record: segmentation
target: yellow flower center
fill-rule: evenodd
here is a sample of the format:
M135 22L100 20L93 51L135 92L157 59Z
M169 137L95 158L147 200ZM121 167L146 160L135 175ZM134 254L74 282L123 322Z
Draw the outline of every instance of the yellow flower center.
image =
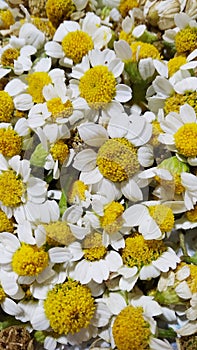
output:
M100 224L102 228L103 228L110 234L116 233L122 226L123 222L122 213L123 215L124 209L123 205L118 202L112 201L112 202L104 207L104 215L99 217Z
M170 78L175 72L177 72L180 68L181 66L187 63L186 57L182 56L178 56L173 58L168 61L168 70Z
M5 232L3 231L13 233L14 229L14 224L13 220L8 218L6 214L0 209L0 232Z
M121 30L119 36L119 40L124 40L130 45L136 40L132 35L131 33L126 33L125 31Z
M187 283L188 284L190 288L192 293L197 293L197 265L193 265L191 264L189 265L190 271L190 276L186 279Z
M116 80L112 72L110 72L106 66L98 65L86 71L84 75L80 78L79 86L80 96L85 99L91 108L97 109L104 108L106 104L112 101L116 94Z
M1 285L0 286L0 304L5 300L6 296L6 294L3 289Z
M51 79L47 72L33 72L35 73L30 73L27 78L28 83L28 87L27 91L32 97L34 102L37 103L42 103L45 101L42 91L45 85L47 85L51 83Z
M64 104L59 97L55 97L50 100L47 101L47 107L49 111L50 112L52 113L52 117L55 119L60 118L66 118L73 114L73 106L71 101L69 100L67 100Z
M196 113L197 113L197 106L196 102L197 98L197 92L195 91L193 92L187 92L183 95L178 95L180 94L175 93L171 96L165 100L164 109L165 113L167 114L171 112L175 112L179 113L180 107L181 106L187 103L188 104L192 107L193 107Z
M67 57L73 60L74 64L80 63L82 59L89 51L93 49L94 45L91 37L86 33L82 31L78 30L74 32L70 32L63 38L62 43L62 47L64 52Z
M132 60L133 62L137 62L141 59L148 58L150 57L154 59L161 59L160 54L158 50L155 46L151 44L138 41L137 42L133 42L130 47L131 47L132 53Z
M12 265L13 271L22 276L36 276L42 272L48 265L48 253L43 250L43 248L38 248L37 246L29 245L25 243L22 243L21 247L15 252L12 258Z
M70 228L66 222L62 221L56 221L58 222L54 222L47 224L45 224L43 225L46 232L47 237L47 241L48 245L55 246L64 245L62 246L67 246L75 241L75 238L70 229Z
M69 19L71 15L75 10L76 8L72 0L47 0L46 3L46 11L48 19L49 19L55 28L57 28L64 20Z
M191 52L196 49L197 37L197 28L188 26L188 27L185 28L180 30L176 35L175 38L175 44L177 52L178 53L180 54L185 53L187 54Z
M195 157L197 154L197 124L195 123L187 123L180 127L176 133L174 135L175 144L178 151L178 152L186 157Z
M11 97L8 93L4 91L0 91L0 122L10 122L10 120L13 114L14 110L14 105L13 101Z
M123 138L115 138L106 141L100 148L98 152L97 159L97 165L99 169L103 176L110 180L114 182L120 182L128 179L132 176L139 170L140 166L137 155L137 149L127 140Z
M163 241L157 240L145 240L142 235L136 234L135 236L126 238L125 242L125 246L122 250L122 257L124 264L130 267L137 266L140 270L143 266L151 264L151 262L158 259L167 249Z
M95 233L88 234L85 238L83 242L83 246L84 258L89 261L93 261L103 259L107 252L107 248L106 247L102 245L102 236L100 233L94 232Z
M13 156L21 153L22 147L22 137L18 135L18 133L12 129L8 128L9 129L0 128L0 153L1 153L6 157L13 157Z
M149 141L150 144L155 147L160 145L160 142L158 141L158 137L162 132L163 134L163 130L161 128L160 123L156 120L155 119L152 123L152 135L150 140Z
M188 220L192 222L196 222L197 220L197 205L195 205L194 208L186 212L186 216Z
M48 40L52 40L52 39L54 35L56 30L52 23L51 22L46 20L45 18L33 17L32 19L32 23L41 31L44 33Z
M83 328L87 328L94 314L95 310L94 298L92 297L90 289L86 286L82 286L78 281L72 281L70 280L64 283L56 285L52 290L48 292L47 297L44 303L44 308L46 316L50 320L50 325L55 332L60 335L63 334L67 335L69 333L74 334L78 332Z
M12 24L14 24L14 19L13 15L9 9L5 9L7 10L0 10L0 29L9 29Z
M86 198L85 191L89 190L88 189L88 187L84 182L80 180L76 180L72 185L71 189L68 195L68 201L70 204L74 204L76 201L76 199L79 199L81 201L85 201Z
M1 58L1 62L2 66L4 66L13 67L14 65L14 59L15 61L18 57L20 53L18 52L20 51L14 48L9 48L5 50L2 54Z
M115 320L112 329L112 331L115 343L118 350L146 350L150 349L149 344L149 340L151 335L150 326L148 322L144 320L143 313L143 307L134 307L130 305L122 310L118 315Z
M128 14L130 10L134 8L139 7L138 2L137 0L121 0L118 8L123 18L125 18Z
M168 232L171 231L174 225L174 216L171 208L161 204L161 205L150 206L148 207L149 211L149 213L156 222L160 229L162 233Z
M2 172L0 175L0 199L3 204L4 205L10 207L15 207L21 204L22 202L21 198L24 192L24 186L22 180L16 174L13 170L9 170Z
M65 144L63 140L59 140L51 147L50 152L52 156L55 161L58 160L61 165L63 164L68 157L69 155L69 149L67 145Z

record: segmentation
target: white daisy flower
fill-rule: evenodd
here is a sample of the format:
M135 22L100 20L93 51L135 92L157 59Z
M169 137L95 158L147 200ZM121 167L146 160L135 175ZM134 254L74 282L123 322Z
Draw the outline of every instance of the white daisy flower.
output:
M109 179L109 187L111 181L113 186L115 184L125 197L133 201L140 200L142 199L142 193L135 179L135 175L140 171L140 164L137 155L137 147L145 143L150 139L152 131L151 125L143 118L128 117L126 114L122 113L121 117L115 115L111 119L106 130L103 126L92 123L87 123L81 124L78 128L79 134L82 140L89 146L95 147L92 149L85 149L77 154L74 159L73 167L80 171L80 179L86 184L96 184L105 179ZM99 150L96 152L95 148Z
M86 284L93 280L94 281L99 284L108 279L111 272L115 272L122 264L122 260L118 252L108 249L103 245L102 240L102 234L96 231L87 235L82 242L78 242L72 243L69 247L73 255L73 259L71 260L77 261L71 268L69 272L69 276L75 279L80 281L82 284Z
M11 123L0 123L0 152L4 157L9 158L10 158L18 154L19 155L21 154L22 150L24 150L26 145L30 139L30 130L28 126L27 121L25 118L20 118L13 127Z
M172 29L166 30L163 36L163 39L167 42L175 45L176 50L178 54L186 54L191 53L195 48L196 50L196 43L197 37L196 30L197 24L196 20L191 18L185 13L178 13L174 15L174 20L176 27Z
M103 110L103 113L108 115L109 117L116 113L122 112L122 108L121 104L130 100L132 96L131 88L127 85L118 83L117 80L123 72L124 66L123 62L118 58L113 50L105 49L102 51L98 49L93 49L88 55L84 56L81 63L72 68L71 78L75 78L70 80L70 86L75 91L75 95L84 98L92 110L98 113L99 110Z
M46 182L42 180L31 175L31 170L29 161L25 159L21 160L19 155L14 156L7 161L1 153L0 156L0 206L3 211L10 217L16 213L22 211L30 210L31 206L31 203L38 204L45 202L47 191L47 186Z
M117 273L121 276L119 283L119 289L124 290L131 291L139 278L141 280L149 280L155 278L159 276L161 272L167 272L170 268L175 270L177 263L181 262L173 249L169 247L161 240L145 240L141 234L135 234L132 236L130 236L125 239L125 247L122 249L121 254L123 261L124 265L118 269Z
M174 215L172 209L164 203L160 203L153 201L145 202L141 204L135 204L129 207L122 215L125 220L125 226L138 227L138 231L142 234L145 240L162 239L165 235L165 233L171 232L174 226Z
M191 165L197 165L197 121L195 109L188 105L187 103L180 107L180 114L172 112L167 115L164 120L160 122L161 129L164 131L158 138L160 142L167 145L170 151L177 153L177 157L184 162L188 162Z
M193 208L193 209L188 210L183 214L181 218L177 219L175 222L175 229L178 230L182 229L184 230L188 230L193 229L197 227L197 215L196 217L197 211L197 205L195 204Z
M22 308L12 299L20 299L21 296L18 295L21 293L17 293L14 295L12 295L12 298L9 297L4 290L1 284L0 285L0 291L1 295L0 300L0 305L2 309L6 314L17 317L18 316L24 313L23 312Z
M30 285L30 291L34 290L34 293L36 293L36 285L46 283L44 282L55 278L57 281L57 274L53 267L56 262L61 263L67 261L72 257L69 251L66 247L61 252L60 250L56 251L56 247L52 248L47 251L44 246L37 247L36 240L33 236L31 226L31 224L27 221L17 226L18 238L10 233L4 232L2 233L0 239L0 249L2 253L1 272L1 283L6 293L11 296L21 290L21 285ZM56 258L58 253L58 259ZM33 286L34 282L35 286Z
M162 314L162 309L158 303L149 296L128 294L127 299L118 292L109 293L109 297L106 297L105 301L107 306L114 316L113 316L111 324L111 329L109 330L110 344L113 350L116 347L121 350L125 349L131 344L132 344L133 349L144 348L148 348L152 350L160 350L165 349L172 350L172 348L166 340L161 340L156 337L157 329L157 324L153 317Z
M74 63L75 65L81 62L83 57L88 54L88 52L95 48L97 49L101 49L107 45L111 38L112 34L111 29L106 26L101 24L101 19L95 13L88 12L85 17L81 19L79 23L75 21L66 21L62 22L56 31L52 41L45 44L46 55L56 58L60 58L59 63L64 66L72 67Z
M191 77L189 71L185 70L180 70L174 74L171 78L167 79L160 76L156 77L151 86L147 90L146 97L148 101L148 107L152 112L157 113L160 108L164 108L165 115L172 112L177 112L178 114L181 105L188 104L195 108L196 95L197 87L197 79L195 76Z
M170 59L167 64L168 68L168 76L171 77L180 69L181 70L192 70L194 71L196 69L197 65L196 56L197 58L197 49L194 49L187 57L184 55L182 55L176 56Z
M61 283L57 284L49 288L48 292L44 300L39 301L38 305L35 305L33 316L30 321L35 330L43 330L57 342L52 342L52 349L55 349L58 342L65 344L78 345L96 336L99 328L107 325L111 314L101 297L97 300L92 296L90 288L87 286L81 285L80 282L69 279ZM71 322L71 319L75 320L75 322Z
M90 117L90 109L85 99L78 97L74 97L71 89L67 87L62 78L55 80L53 84L49 84L45 86L42 91L43 96L46 102L42 103L38 103L33 106L30 110L28 116L28 120L29 126L33 129L44 126L44 125L53 123L62 124L67 123L73 127L78 123L85 119Z

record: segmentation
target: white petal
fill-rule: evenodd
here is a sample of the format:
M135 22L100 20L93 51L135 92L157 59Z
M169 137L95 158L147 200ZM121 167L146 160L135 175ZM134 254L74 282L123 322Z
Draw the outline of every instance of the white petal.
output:
M108 139L108 135L106 130L103 126L92 123L83 123L85 124L81 124L78 128L79 134L83 141L87 144L94 147L99 147Z
M130 100L132 96L132 91L130 87L124 84L118 84L116 87L116 91L115 100L119 101L120 102L126 102Z
M64 57L64 53L63 52L62 47L59 43L52 41L51 42L47 42L45 45L46 54L52 57L56 58L60 58Z
M117 57L121 58L123 60L127 60L131 59L132 55L132 51L129 45L126 41L122 40L121 40L117 42L114 42L114 47Z
M73 167L81 171L87 171L87 172L92 170L95 169L96 165L96 152L90 149L87 149L80 152L75 156L73 164Z

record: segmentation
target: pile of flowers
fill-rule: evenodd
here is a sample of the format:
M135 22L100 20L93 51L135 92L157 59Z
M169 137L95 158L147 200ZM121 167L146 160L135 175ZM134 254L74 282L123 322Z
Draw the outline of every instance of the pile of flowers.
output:
M196 0L36 0L0 0L0 32L1 36L0 59L0 303L1 307L0 346L14 350L21 333L20 350L40 345L42 349L65 349L170 350L176 345L181 350L197 349L197 242L196 238L197 214L197 10Z

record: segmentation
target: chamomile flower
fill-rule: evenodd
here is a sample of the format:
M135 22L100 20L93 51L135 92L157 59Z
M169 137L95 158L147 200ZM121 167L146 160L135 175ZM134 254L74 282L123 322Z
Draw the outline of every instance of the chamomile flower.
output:
M79 281L83 284L87 284L92 280L99 284L108 279L111 272L115 272L122 264L122 260L118 252L109 249L103 245L102 240L102 234L97 231L87 234L83 240L84 241L72 243L69 247L72 252L73 256L73 260L78 260L74 265L72 269L69 273L69 276Z
M171 77L180 69L181 70L195 70L195 69L197 66L196 58L197 56L197 49L194 49L188 56L182 55L176 56L170 59L167 64L168 68L168 76Z
M31 203L38 204L45 202L47 191L47 186L46 182L42 180L31 175L31 170L29 161L25 159L21 160L19 155L14 156L7 161L4 156L0 153L0 206L3 211L10 217L15 214L15 212L25 211L30 209Z
M136 118L132 116L129 118L126 114L122 113L122 116L115 116L111 118L106 131L103 126L92 123L87 123L81 124L78 128L79 134L82 140L89 146L94 147L94 149L88 148L81 151L74 157L73 167L80 171L80 179L87 184L96 184L102 181L103 178L108 180L112 183L116 185L120 189L124 196L132 201L141 200L142 196L141 190L134 179L134 177L140 170L140 165L137 154L137 146L140 146L148 141L151 136L151 132L152 128L149 122L147 124L144 118ZM99 150L96 152L95 147ZM139 122L141 119L141 125Z
M0 306L3 311L7 314L9 315L16 316L16 317L22 314L23 314L23 312L22 308L18 305L17 304L13 299L16 297L17 300L17 295L13 296L12 297L12 298L9 297L4 290L1 284L0 285Z
M11 123L0 123L0 152L4 157L9 158L10 158L16 155L20 155L22 151L25 147L25 145L30 137L30 130L28 127L27 122L25 118L20 118L16 123L14 127L15 128L13 128Z
M164 234L169 232L173 229L174 225L174 215L172 209L168 206L164 204L160 204L150 201L143 204L135 204L128 208L122 216L126 220L127 226L133 227L137 226L139 231L143 236L147 240L157 239L161 239L166 235Z
M131 88L124 84L119 84L117 80L123 72L124 65L112 50L106 49L102 51L98 49L93 49L88 55L84 56L81 63L72 68L71 78L75 78L70 80L70 87L75 90L75 95L84 98L92 110L98 113L100 110L109 116L112 116L117 110L117 114L122 111L122 107L120 103L128 102L131 98L132 94Z
M193 208L193 209L188 210L183 214L181 218L177 219L175 223L175 229L177 230L182 229L186 230L193 229L196 227L197 227L197 205L195 204Z
M190 53L197 48L196 42L197 40L197 22L193 19L189 17L186 13L177 13L174 17L174 19L176 27L173 29L166 30L163 36L164 40L170 43L174 43L176 50L178 54L186 54Z
M148 101L148 106L152 112L157 113L160 108L164 108L165 115L171 112L179 112L180 106L185 105L183 104L188 104L196 110L196 105L197 83L197 79L195 76L191 77L189 71L185 70L180 70L170 78L168 79L160 76L156 77L149 89L147 91L147 95L146 97ZM178 73L178 76L175 75Z
M197 120L195 110L194 108L187 104L180 107L180 113L169 113L165 118L160 124L162 130L164 131L159 137L160 142L166 144L170 150L177 153L177 157L185 162L187 161L191 165L197 165L197 145L196 141L197 131Z
M124 265L118 269L118 272L121 276L119 283L119 289L124 290L131 291L138 279L143 280L150 280L151 278L155 278L159 276L161 272L167 272L170 268L175 269L177 264L181 261L173 249L169 247L161 240L145 240L141 234L137 233L131 236L130 236L125 239L125 247L122 249L121 254L123 261Z
M78 345L96 336L98 332L98 328L107 325L111 314L104 303L102 298L96 301L92 294L90 289L87 285L83 285L78 281L70 279L58 284L51 287L49 286L48 292L44 300L39 301L38 305L35 305L34 314L30 321L35 330L43 330L55 339L61 338L60 343L75 345ZM52 329L53 334L50 333Z
M12 234L5 232L1 234L0 241L0 249L2 253L1 274L1 282L3 287L7 294L11 296L21 290L23 285L29 285L31 293L33 290L33 295L38 293L37 288L39 289L39 285L43 285L47 281L57 280L57 272L52 268L57 261L56 255L59 255L58 263L62 262L69 261L71 255L66 247L62 253L59 249L57 253L55 247L47 250L45 246L38 247L32 233L31 225L28 221L18 225L17 230L19 233L19 238Z
M87 55L93 48L101 49L107 45L110 40L112 35L110 28L101 24L101 19L93 13L89 12L86 15L79 23L75 21L66 21L62 22L56 31L52 41L47 42L45 45L46 54L49 56L60 59L59 64L65 66L72 67L72 66L80 63L85 55Z
M153 317L162 314L162 310L158 303L151 297L142 295L128 294L127 299L118 292L109 293L109 297L106 297L106 304L113 315L111 326L111 330L109 330L110 343L112 348L116 348L119 350L129 349L133 350L141 348L143 349L147 348L153 350L155 349L160 350L165 349L172 350L172 348L166 340L162 341L156 337L157 329L157 324Z

